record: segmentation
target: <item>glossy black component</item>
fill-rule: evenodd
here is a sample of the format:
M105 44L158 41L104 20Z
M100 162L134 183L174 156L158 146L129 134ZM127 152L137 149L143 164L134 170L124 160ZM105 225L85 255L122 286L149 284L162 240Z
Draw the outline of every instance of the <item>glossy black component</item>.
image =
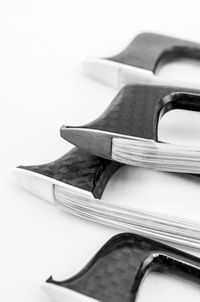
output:
M124 233L116 236L111 239L105 244L91 261L86 265L84 269L75 276L67 280L56 282L51 276L46 282L66 288L71 289L86 296L88 296L102 302L134 302L136 298L140 285L147 273L154 271L165 272L185 278L194 282L200 283L200 259L184 252L158 242L135 234Z
M18 168L27 170L44 175L48 177L59 181L64 183L84 190L92 193L96 198L100 198L109 179L121 165L121 164L104 159L88 153L80 149L74 148L63 156L57 160L47 164L30 166L19 166Z
M166 36L152 33L141 33L132 41L126 49L117 55L107 59L120 63L137 67L155 72L156 69L159 63L164 60L180 58L184 57L194 59L200 59L200 44L184 40Z
M125 135L158 141L158 122L162 115L168 111L175 109L183 109L196 111L200 111L200 90L189 89L185 88L156 85L142 85L137 84L133 85L128 85L121 89L120 91L109 106L101 116L92 122L80 127L61 127L61 136L73 144L96 155L111 159L111 149L112 145L111 140L114 137L121 135Z

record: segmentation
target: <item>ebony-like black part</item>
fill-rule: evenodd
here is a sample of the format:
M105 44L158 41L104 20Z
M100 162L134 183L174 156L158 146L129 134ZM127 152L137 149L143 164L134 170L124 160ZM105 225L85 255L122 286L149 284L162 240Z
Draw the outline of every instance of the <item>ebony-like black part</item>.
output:
M85 267L85 268L72 278L59 282L50 277L47 282L66 288L73 290L84 295L95 299L102 302L134 302L138 293L140 285L147 273L154 271L164 272L180 276L194 282L200 283L200 259L196 257L171 247L158 242L135 234L124 233L115 236L106 243L89 263Z
M149 70L155 72L158 65L161 61L166 60L180 58L200 59L200 44L189 41L152 33L141 33L129 44L127 48L120 53L113 57L106 59L113 61L124 64Z
M35 172L64 183L84 190L93 194L93 196L100 199L106 186L106 185L110 178L121 165L121 164L104 159L88 153L82 150L74 148L60 158L52 162L45 164L41 165L27 166L19 166L19 168Z

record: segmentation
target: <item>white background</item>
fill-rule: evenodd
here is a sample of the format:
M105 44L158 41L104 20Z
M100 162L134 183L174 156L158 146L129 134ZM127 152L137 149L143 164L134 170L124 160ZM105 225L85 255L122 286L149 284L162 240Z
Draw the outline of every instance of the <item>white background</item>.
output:
M113 88L104 86L86 77L81 71L80 62L86 55L107 56L113 55L123 49L138 32L149 31L167 34L200 42L199 12L200 8L199 1L102 1L64 1L36 0L1 1L0 6L0 99L1 105L0 126L1 158L0 181L1 186L0 217L0 301L43 302L51 301L38 286L53 273L54 278L60 280L71 276L83 267L86 263L109 238L118 231L84 221L66 214L33 196L17 185L10 171L19 164L40 164L54 160L67 152L72 147L59 137L59 128L62 124L80 125L90 121L103 111L118 91ZM109 201L132 205L138 207L200 219L200 182L187 177L124 166L110 181L103 198ZM154 275L146 279L137 301L199 301L200 289L182 281ZM198 113L188 115L183 111L164 118L160 127L160 138L168 140L194 141L199 144L200 118ZM200 81L200 65L196 63L189 66L177 64L168 65L160 71L161 76L181 77Z

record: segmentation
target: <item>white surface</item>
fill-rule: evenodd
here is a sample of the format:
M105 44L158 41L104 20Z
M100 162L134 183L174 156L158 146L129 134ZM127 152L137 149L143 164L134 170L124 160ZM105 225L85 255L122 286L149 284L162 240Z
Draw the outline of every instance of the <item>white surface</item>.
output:
M41 285L41 287L47 294L52 299L57 302L61 302L65 301L72 302L101 302L97 300L89 297L85 295L79 293L75 291L56 285L48 283L45 282L45 283Z
M64 154L71 146L59 137L59 128L62 124L79 125L90 121L101 113L117 92L115 88L109 88L91 80L83 75L80 70L80 61L87 55L108 56L118 52L140 31L154 31L189 39L200 41L200 30L198 25L200 5L198 1L185 2L181 1L107 1L70 1L21 0L17 1L1 1L0 8L0 89L1 111L0 127L1 149L1 165L0 176L1 190L0 213L0 237L1 241L0 256L0 300L5 302L9 301L32 302L46 302L51 300L40 290L39 285L52 274L56 280L69 277L79 270L116 231L105 227L86 222L63 213L51 205L41 201L17 185L10 171L18 164L36 164L48 162ZM200 219L200 188L199 181L186 177L128 167L124 167L111 180L104 195L104 199L125 204L132 204L137 207L183 215ZM147 279L138 300L142 302L151 301L199 301L200 289L182 281L154 275ZM189 119L184 111L179 114L173 112L163 119L160 129L160 136L181 142L199 140L200 126L200 117L198 113L191 114ZM174 78L178 76L184 80L188 78L195 80L200 78L200 64L193 66L192 72L188 66L169 65L161 71L163 77L167 74Z

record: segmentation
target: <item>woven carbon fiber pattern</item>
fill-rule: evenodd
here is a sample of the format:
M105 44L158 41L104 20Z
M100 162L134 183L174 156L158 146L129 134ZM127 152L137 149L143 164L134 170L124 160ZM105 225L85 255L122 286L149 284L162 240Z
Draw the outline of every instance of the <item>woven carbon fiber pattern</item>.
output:
M109 179L121 165L121 164L104 159L88 153L80 149L74 148L62 157L57 160L47 164L30 166L19 166L19 168L29 170L33 172L38 173L62 182L87 191L92 193L96 198L101 198L101 196Z
M134 39L126 49L117 55L107 59L109 60L133 66L149 70L151 70L153 73L161 60L171 58L173 59L177 57L183 57L196 59L200 59L200 44L188 41L166 36L150 33L142 33Z
M139 287L143 279L147 272L154 271L167 272L190 279L190 280L200 282L200 259L155 241L137 235L124 233L113 237L97 254L79 274L65 281L57 282L50 277L47 282L62 286L73 290L102 302L134 302L138 292Z
M156 133L157 117L154 116L155 108L155 104L158 99L160 95L160 91L150 86L131 85L133 86L126 86L121 89L110 105L100 117L95 121L84 126L86 128L100 130L122 134L139 137L146 138L156 138ZM163 95L165 95L165 91L163 91Z
M76 135L76 131L80 129L91 129L138 137L157 141L157 131L159 118L162 111L163 113L176 108L191 110L200 110L200 90L189 89L176 87L159 86L149 85L128 85L121 89L110 105L100 117L90 123L80 127L72 127L74 132L70 132L70 126L66 131L63 131L62 135L67 141L68 139L67 134L70 142L72 137ZM79 147L87 150L87 140L84 136L84 141L81 141L81 136L86 134L80 132L76 143L74 139L72 143ZM93 145L102 143L98 141L93 138ZM91 152L93 152L91 145L90 147Z

